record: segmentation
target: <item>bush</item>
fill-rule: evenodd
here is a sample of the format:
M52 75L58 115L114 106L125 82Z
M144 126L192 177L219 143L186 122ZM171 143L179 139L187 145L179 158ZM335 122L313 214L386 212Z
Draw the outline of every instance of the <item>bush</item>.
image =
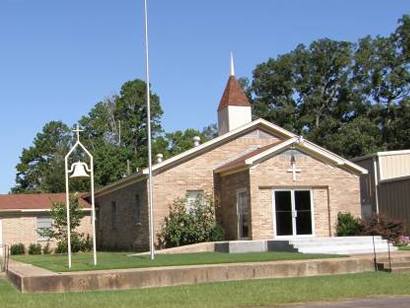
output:
M211 241L220 241L224 240L224 231L222 227L219 225L217 223L211 231Z
M360 235L361 233L362 226L360 218L356 218L350 213L343 213L339 212L337 216L337 220L336 231L337 236L353 236Z
M25 247L23 243L17 243L19 244L15 244L11 245L10 250L10 254L13 255L21 255L25 254Z
M83 252L87 252L92 250L92 240L89 234L85 237L82 235L80 246L80 250Z
M31 255L41 255L42 249L41 245L39 244L35 244L33 243L29 245L28 254Z
M379 235L386 239L390 240L396 245L400 244L400 239L404 236L405 228L403 222L396 220L391 219L381 215L373 215L372 217L366 220L362 220L362 235Z
M410 243L410 237L408 236L400 236L398 239L397 245L399 246L403 246L404 247L409 245Z
M52 252L52 248L51 250L50 245L48 241L47 243L43 248L43 254L46 255L51 254Z
M405 245L409 239L404 236L405 228L403 222L380 215L374 215L367 219L355 218L351 213L338 213L336 230L337 236L373 235L381 236L385 239L387 239L397 245Z
M202 242L222 240L223 238L223 231L221 227L217 225L215 217L215 208L213 200L209 194L205 194L204 196L199 196L187 210L187 198L177 198L170 207L170 212L169 216L165 218L165 221L161 231L158 235L160 246L166 248Z
M71 237L71 252L73 253L80 252L82 243L81 238L78 234L73 234ZM58 240L57 246L55 250L55 253L67 253L67 247L68 245L66 240L60 240L59 242Z
M67 253L67 242L65 241L61 241L57 242L57 245L55 249L55 253L59 254L66 253Z

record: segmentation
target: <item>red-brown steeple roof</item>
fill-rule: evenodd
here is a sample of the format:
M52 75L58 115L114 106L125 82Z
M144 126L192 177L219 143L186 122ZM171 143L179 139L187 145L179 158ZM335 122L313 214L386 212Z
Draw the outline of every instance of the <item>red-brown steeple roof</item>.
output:
M247 97L243 91L239 83L236 79L234 75L231 75L229 78L222 97L219 104L218 111L219 111L228 106L246 106L250 107L251 106Z

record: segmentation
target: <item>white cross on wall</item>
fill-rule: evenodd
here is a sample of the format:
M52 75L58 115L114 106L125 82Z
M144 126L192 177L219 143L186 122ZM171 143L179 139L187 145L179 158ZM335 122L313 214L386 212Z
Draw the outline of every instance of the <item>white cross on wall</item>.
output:
M292 173L293 179L293 181L297 181L296 180L297 173L301 173L302 170L301 169L297 169L296 167L296 163L294 157L292 157L291 162L291 169L290 167L287 171L288 173Z

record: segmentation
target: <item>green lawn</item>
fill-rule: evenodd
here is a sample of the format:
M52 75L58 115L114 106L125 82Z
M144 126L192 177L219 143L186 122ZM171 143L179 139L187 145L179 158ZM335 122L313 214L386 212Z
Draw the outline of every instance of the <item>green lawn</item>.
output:
M277 304L313 301L334 300L345 298L391 295L410 295L410 274L391 274L378 272L380 273L368 273L314 277L275 279L203 284L187 286L119 291L108 291L56 294L21 294L6 281L0 279L0 307L11 308L40 307L44 308L53 307L63 308L68 307L114 307L119 308L128 307L236 307L273 306Z
M408 251L410 250L410 245L406 245L408 246L401 246L400 245L399 250Z
M72 271L76 271L100 269L110 269L133 268L167 266L190 265L207 264L226 263L249 262L274 261L283 260L293 260L335 257L330 255L307 254L284 252L243 253L232 254L224 253L202 253L184 254L162 255L157 255L154 261L151 261L148 256L128 256L129 253L107 252L98 252L97 256L98 260L98 264L95 268L92 264L92 253L82 253L74 254L72 260ZM61 272L68 271L66 255L29 255L27 256L12 256L13 259L57 272Z

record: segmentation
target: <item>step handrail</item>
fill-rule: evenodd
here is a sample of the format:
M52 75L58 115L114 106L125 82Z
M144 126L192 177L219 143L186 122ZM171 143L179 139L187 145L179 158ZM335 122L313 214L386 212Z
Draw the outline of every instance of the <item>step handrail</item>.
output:
M373 251L374 258L373 258L375 270L376 272L378 271L377 260L377 256L375 242L375 237L376 236L372 235Z
M5 244L1 244L0 246L0 250L1 248L3 252L3 262L2 262L0 270L3 272L8 272L9 264L10 255L10 251L9 246Z

